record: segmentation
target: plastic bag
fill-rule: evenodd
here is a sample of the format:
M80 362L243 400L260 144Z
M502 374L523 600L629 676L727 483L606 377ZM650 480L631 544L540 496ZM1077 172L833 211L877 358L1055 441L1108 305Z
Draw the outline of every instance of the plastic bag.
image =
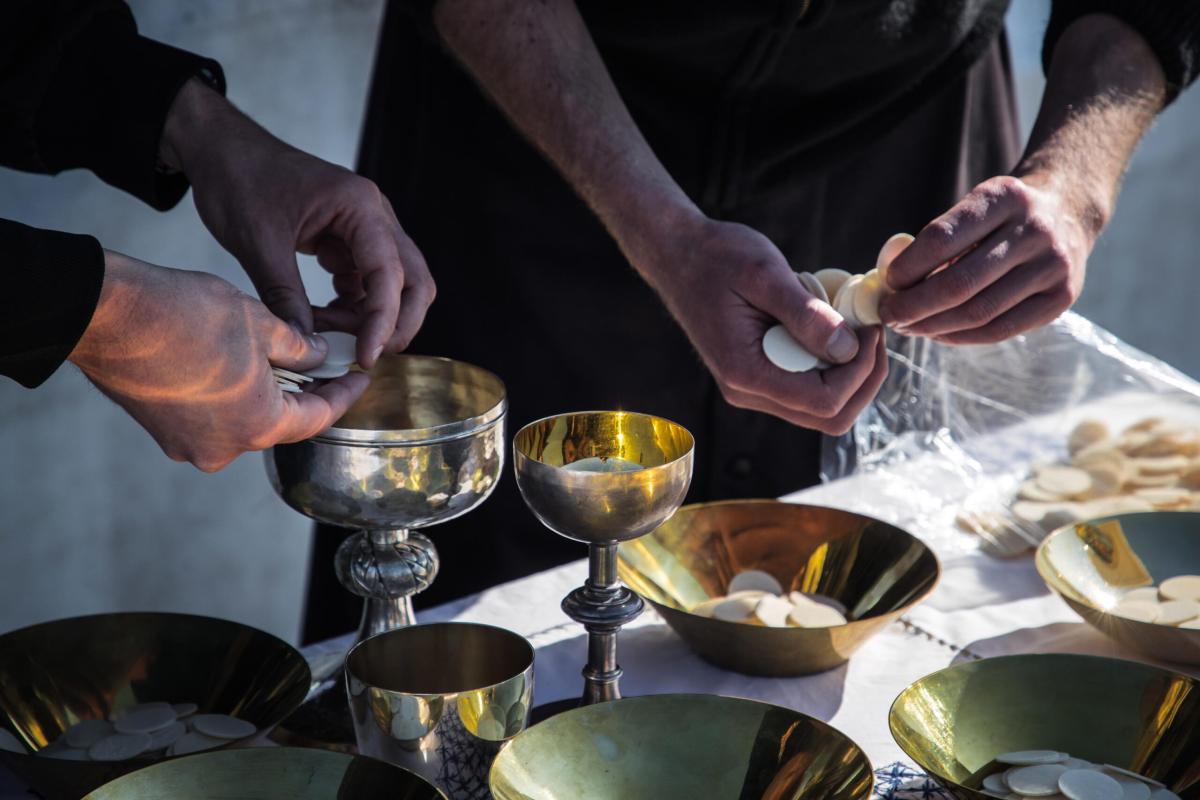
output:
M977 530L998 553L1014 554L1036 545L1047 533L1041 526L1020 521L1007 513L1018 487L1034 465L1064 458L1068 431L1082 418L1103 419L1115 430L1150 415L1200 425L1200 385L1176 369L1132 347L1077 314L1069 312L1050 325L996 345L951 347L920 338L906 338L888 334L889 376L878 395L847 436L826 439L822 455L822 479L828 481L863 472L888 471L891 493L906 492L915 506L914 516L943 512L947 496L963 497L962 509L1006 514L1009 530L993 533ZM858 509L870 514L869 497Z

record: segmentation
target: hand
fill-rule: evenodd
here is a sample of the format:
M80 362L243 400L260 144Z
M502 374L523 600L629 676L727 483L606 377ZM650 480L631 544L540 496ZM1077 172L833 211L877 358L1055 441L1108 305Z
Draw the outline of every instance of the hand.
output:
M367 375L354 372L305 393L287 394L278 389L271 372L272 364L296 371L311 368L323 362L327 348L319 337L305 336L274 316L267 308L223 280L204 273L161 268L106 251L106 270L101 296L93 318L70 358L97 387L127 411L156 441L170 459L190 462L208 473L222 468L242 453L309 438L327 428L341 416L368 385Z
M402 229L387 199L371 181L284 144L239 112L220 95L192 80L175 99L164 129L162 155L165 162L182 170L192 183L197 211L215 238L240 261L265 304L282 319L311 334L317 321L323 329L341 329L358 334L357 363L369 369L381 353L404 350L420 327L435 294L435 285L421 254ZM332 274L337 300L314 314L303 287L294 253L316 254L321 265Z
M902 334L926 336L947 344L977 344L998 342L1051 322L1070 307L1082 292L1087 259L1099 230L1072 197L1043 176L1031 175L1023 179L1004 175L982 183L946 213L929 223L893 262L887 274L890 286L897 291L881 303L881 319Z
M882 330L877 326L853 332L832 308L806 292L780 252L765 236L744 225L703 219L674 232L667 247L643 259L635 256L635 266L653 285L700 354L729 404L771 414L800 426L836 435L846 432L879 389L888 371ZM838 366L819 371L790 373L773 366L761 349L765 331L779 322L811 352Z

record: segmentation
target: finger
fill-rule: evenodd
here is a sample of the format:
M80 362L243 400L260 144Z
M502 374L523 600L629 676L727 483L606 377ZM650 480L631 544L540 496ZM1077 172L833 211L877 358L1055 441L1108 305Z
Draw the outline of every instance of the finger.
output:
M761 280L750 282L744 297L752 305L780 322L797 341L811 353L833 364L844 364L855 358L859 347L858 339L842 317L829 305L819 300L806 291L789 270L763 271Z
M950 209L925 226L910 245L897 255L887 270L888 285L894 290L907 289L925 278L941 266L962 255L998 228L1016 212L1020 181L1014 178L1002 177L990 180L977 187Z
M935 337L954 332L974 329L987 324L1016 306L1029 297L1049 290L1057 283L1058 277L1050 262L1045 260L1020 265L960 306L932 316L904 327L904 335Z
M962 305L998 280L1023 261L1035 247L1027 236L1022 240L1010 226L1004 226L988 236L982 243L946 269L939 271L909 288L884 296L880 305L880 318L890 327L911 327L912 324Z
M266 234L259 242L260 247L245 259L249 262L243 265L263 303L279 318L298 327L303 333L310 333L314 330L311 306L301 279L296 259L294 243Z
M436 292L436 287L422 254L415 245L397 225L396 230L397 247L403 264L406 283L399 311L395 330L387 345L388 350L394 352L401 351L407 348L419 330L434 299Z
M888 374L888 366L884 337L877 338L874 354L874 365L868 378L851 397L838 414L828 419L793 410L769 398L730 390L726 393L727 399L734 405L767 413L803 427L818 430L829 435L841 435L851 428L856 419L877 394Z
M332 284L339 299L351 302L356 302L363 299L365 295L361 278L356 272L335 274L332 279Z
M328 351L328 345L322 337L303 333L276 317L259 304L254 303L262 311L257 314L257 326L260 334L265 341L268 361L273 365L287 369L301 371L313 368L323 363Z
M362 321L362 313L354 307L348 307L338 300L326 306L313 309L315 328L320 331L336 330L350 332L357 331Z
M283 393L284 402L282 415L276 433L276 443L295 442L310 438L327 429L337 421L362 394L371 382L365 373L352 372L342 377L325 383L316 389L300 393Z
M1003 341L1051 322L1069 308L1071 303L1071 292L1067 287L1031 296L1011 310L999 316L987 324L973 329L951 333L936 337L937 341L952 345L985 344Z
M318 262L326 271L334 275L354 273L356 268L349 251L340 240L332 237L327 236L318 241L315 251Z
M857 331L858 353L851 362L819 371L792 373L780 369L767 360L760 349L744 368L724 377L723 384L734 390L767 398L788 409L823 419L831 419L840 413L847 402L869 377L874 366L875 356L874 348L881 330L874 326Z
M403 266L392 233L381 220L358 227L348 242L349 249L361 275L365 294L362 304L364 316L358 331L357 354L358 363L366 369L371 368L395 330L404 286Z

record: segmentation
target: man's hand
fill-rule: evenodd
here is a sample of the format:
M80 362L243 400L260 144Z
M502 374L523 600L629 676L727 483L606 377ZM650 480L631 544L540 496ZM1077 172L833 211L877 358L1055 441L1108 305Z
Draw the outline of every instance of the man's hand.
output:
M161 268L106 251L106 272L100 299L90 325L69 358L87 377L145 428L171 459L190 462L204 471L217 471L242 453L309 438L332 425L368 385L367 375L354 372L306 393L288 394L278 389L271 371L272 365L301 371L322 363L326 350L319 337L304 336L272 314L265 306L219 278L203 273Z
M855 334L831 307L806 292L780 252L766 237L746 226L700 218L694 225L672 230L671 246L634 265L650 281L695 346L730 404L775 415L795 424L836 436L847 431L876 394L887 374L887 360L881 328L872 326ZM779 369L765 357L762 347L764 332L780 322L805 348L837 366L807 373L792 373Z
M404 350L416 334L435 295L435 286L422 255L400 226L387 199L371 181L284 144L245 116L219 95L193 79L178 94L164 128L161 157L169 165L183 171L192 183L197 211L216 239L241 262L264 303L279 317L310 334L316 321L322 329L344 330L358 334L358 363L368 369L382 353ZM337 299L327 308L311 309L296 263L295 252L314 254L332 277Z
M1087 259L1114 206L1122 174L1138 140L1161 106L1166 82L1156 56L1139 34L1114 17L1094 14L1081 17L1066 29L1056 44L1042 107L1025 153L1012 175L986 180L959 203L925 227L891 265L887 281L897 292L882 301L881 318L902 333L927 336L949 344L995 343L1050 322L1073 304L1082 291Z
M1072 305L1083 288L1086 262L1098 230L1085 221L1085 213L1065 193L1008 175L983 182L954 207L925 227L891 265L887 273L889 286L898 292L885 298L880 312L884 321L902 334L926 336L949 344L973 344L997 342L1052 321Z

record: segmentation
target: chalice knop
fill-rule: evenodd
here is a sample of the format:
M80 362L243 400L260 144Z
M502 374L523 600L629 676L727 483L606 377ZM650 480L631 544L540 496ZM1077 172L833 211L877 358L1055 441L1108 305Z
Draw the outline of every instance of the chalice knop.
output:
M619 681L622 671L615 656L618 630L641 614L643 599L617 581L617 544L646 535L670 518L682 504L692 479L694 437L684 427L660 417L624 411L600 411L557 415L528 424L515 435L514 460L517 483L525 503L545 526L562 536L589 544L589 576L584 585L568 594L561 604L565 613L588 631L588 655L582 704L586 705L620 698Z
M380 359L370 372L371 382L365 393L333 427L312 439L274 447L264 455L271 484L288 505L312 519L353 530L337 551L334 565L340 581L348 591L365 599L357 640L414 623L412 596L430 587L440 566L434 544L418 530L461 516L483 502L495 488L504 466L506 393L500 378L482 368L445 358L393 354ZM338 733L353 741L348 714L338 722ZM318 680L341 674L340 662L315 676ZM343 695L339 714L346 711Z

